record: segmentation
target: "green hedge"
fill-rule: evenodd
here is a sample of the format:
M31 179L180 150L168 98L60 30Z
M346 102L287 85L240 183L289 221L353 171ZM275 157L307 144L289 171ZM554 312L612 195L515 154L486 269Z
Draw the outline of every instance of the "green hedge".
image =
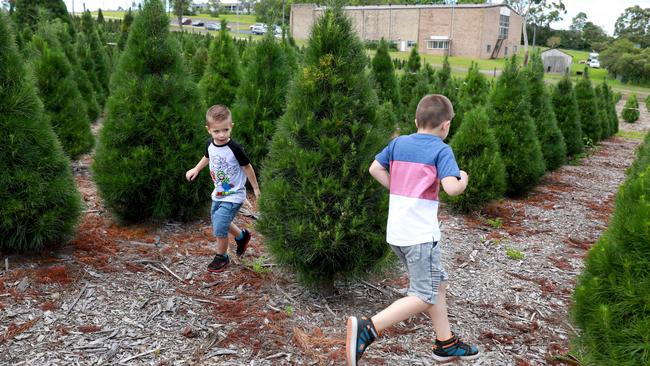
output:
M639 104L636 96L633 92L628 98L624 106L623 110L621 114L622 118L627 122L632 123L637 121L640 115L639 108Z

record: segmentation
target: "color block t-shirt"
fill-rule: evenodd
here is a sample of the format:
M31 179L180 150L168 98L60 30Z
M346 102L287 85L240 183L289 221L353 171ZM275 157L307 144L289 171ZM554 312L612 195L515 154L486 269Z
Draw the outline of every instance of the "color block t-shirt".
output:
M397 246L406 246L441 240L441 235L437 217L439 198L440 180L449 176L460 178L460 171L451 148L435 135L417 133L393 139L375 158L383 167L389 170L390 176L390 188L389 209L386 239L388 243Z
M250 164L250 160L245 153L242 147L231 138L228 143L221 145L216 145L211 137L207 142L204 156L209 159L209 163L210 175L214 183L215 187L211 195L212 201L221 201L237 203L242 203L246 198L246 185L247 177L241 167Z

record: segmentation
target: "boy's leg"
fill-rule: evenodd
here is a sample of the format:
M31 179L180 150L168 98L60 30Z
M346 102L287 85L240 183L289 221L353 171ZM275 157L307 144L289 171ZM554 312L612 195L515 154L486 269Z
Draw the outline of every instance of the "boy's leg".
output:
M452 337L448 316L446 298L447 281L443 281L439 286L438 291L437 302L428 308L427 312L431 318L436 335L436 338L440 340L446 340Z
M213 202L211 213L213 232L216 238L217 244L217 252L214 259L208 266L208 270L212 272L218 272L223 270L230 262L227 252L228 248L228 235L232 221L240 205L228 202Z
M235 239L236 245L237 243L237 248L236 252L238 256L242 256L246 250L251 237L250 232L246 229L241 229L232 222L231 222L229 226L229 232Z
M234 236L233 237L237 238L242 232L242 230L232 222L231 222L229 226L229 233Z
M421 299L415 296L407 296L394 302L389 306L371 318L376 330L380 333L387 328L422 312L427 311L433 306L425 302Z

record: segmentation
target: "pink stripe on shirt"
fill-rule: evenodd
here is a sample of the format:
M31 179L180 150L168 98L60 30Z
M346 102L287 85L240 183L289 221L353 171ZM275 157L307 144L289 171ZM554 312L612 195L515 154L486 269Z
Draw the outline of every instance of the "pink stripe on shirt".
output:
M436 167L429 165L418 163L392 160L390 164L390 193L396 195L417 198L421 199L438 201L439 184Z

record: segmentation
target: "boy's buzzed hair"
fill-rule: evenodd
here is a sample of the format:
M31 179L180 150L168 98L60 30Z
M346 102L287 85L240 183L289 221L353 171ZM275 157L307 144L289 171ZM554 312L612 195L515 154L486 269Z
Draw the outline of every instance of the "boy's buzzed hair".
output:
M416 120L420 128L427 128L431 129L436 128L444 122L453 119L454 115L454 112L452 104L446 96L438 94L431 94L423 97L419 102L416 111Z
M206 113L206 126L211 122L220 122L228 119L231 115L229 108L223 105L214 105L210 107Z

